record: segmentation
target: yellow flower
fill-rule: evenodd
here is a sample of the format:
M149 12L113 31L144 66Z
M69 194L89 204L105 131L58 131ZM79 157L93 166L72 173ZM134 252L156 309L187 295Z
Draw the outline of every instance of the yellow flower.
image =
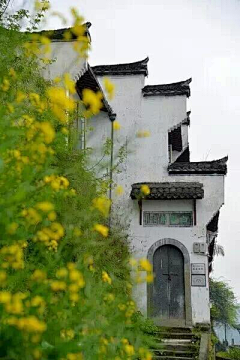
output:
M142 194L147 195L151 194L150 193L150 189L148 185L143 185L142 184L141 189Z
M54 281L52 281L50 287L51 285L51 289L56 292L58 291L62 291L66 290L67 287L65 282L56 280Z
M141 347L140 346L139 351L140 359L143 360L152 360L152 354L147 350Z
M41 333L45 331L47 327L45 323L41 321L34 316L28 316L30 317L25 317L17 319L15 324L18 329L23 330L27 332L39 332Z
M68 119L67 114L67 112L72 112L76 109L76 104L74 100L67 96L65 91L63 88L57 87L51 87L47 90L47 94L49 98L52 111L61 122L66 123Z
M106 91L110 100L114 97L115 90L115 86L108 78L104 78L103 83Z
M61 268L56 271L56 276L60 278L64 278L67 277L68 273L68 270L65 268Z
M137 137L141 138L145 137L149 137L150 136L150 132L147 130L141 130L143 131L138 131L137 133Z
M0 285L2 285L5 281L7 279L7 275L6 271L2 270L0 270Z
M82 353L71 353L67 354L67 360L83 360L83 357Z
M5 79L4 77L3 82L1 85L1 89L6 92L8 91L10 87L10 83L8 79L6 77Z
M93 206L97 209L106 217L108 216L111 204L111 202L108 198L102 197L98 197L93 200Z
M83 92L83 102L86 107L87 107L87 111L85 113L86 117L90 117L89 116L98 114L103 106L102 100L103 96L101 92L95 92L89 89L84 89Z
M55 221L57 217L57 215L55 211L51 211L48 215L48 216L49 221Z
M117 131L121 129L121 126L119 122L115 120L113 123L113 128L116 132Z
M7 227L7 233L11 235L15 234L16 231L19 225L17 223L13 222L14 223L10 223Z
M53 80L53 82L57 84L61 82L62 81L61 77L57 76L59 77L55 77Z
M26 96L22 91L18 91L16 97L16 102L19 103L23 101L26 97Z
M71 94L75 94L76 92L75 86L75 81L72 80L69 73L65 73L67 74L64 74L64 84L66 88L70 93Z
M22 269L24 268L24 262L23 251L22 247L18 244L12 244L14 245L6 246L2 247L0 251L0 256L4 256L3 257L2 267L5 268Z
M124 349L127 355L129 356L133 356L135 354L134 347L132 345L128 344L127 343L124 347Z
M139 264L142 270L144 270L148 272L152 272L153 268L152 269L152 264L146 259L142 258L144 259L141 259L139 260Z
M43 202L41 202L36 204L36 208L44 212L49 212L53 210L54 210L54 205L51 203L47 201Z
M44 136L44 141L48 144L49 144L54 140L55 136L55 131L51 124L48 122L41 122L43 123L38 123L38 126L39 128L42 132Z
M14 113L14 108L12 104L8 103L7 104L7 108L9 112L10 113Z
M111 278L106 271L102 271L102 278L103 282L107 282L110 286L112 282L112 280Z
M109 232L109 228L105 226L100 224L96 224L94 227L94 230L100 233L103 237L107 237Z
M132 267L136 267L137 265L137 260L133 258L130 258L129 262Z
M123 192L123 187L121 185L117 185L116 190L115 188L115 192L117 195L121 195Z
M17 76L15 71L14 68L10 68L9 73L9 74L12 78L16 78Z
M41 281L45 280L47 276L46 275L45 271L39 270L41 269L36 269L32 275L31 274L31 279L35 281Z
M12 297L11 293L7 291L0 291L0 303L5 304L9 303L11 301L11 297Z
M149 273L148 275L147 273L146 280L147 283L152 283L154 279L154 277L153 273Z
M68 135L69 134L69 130L65 127L62 127L61 131L64 135Z

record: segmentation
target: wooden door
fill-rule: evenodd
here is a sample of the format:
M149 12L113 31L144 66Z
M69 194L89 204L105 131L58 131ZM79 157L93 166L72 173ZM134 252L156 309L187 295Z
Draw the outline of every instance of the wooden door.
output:
M182 252L177 247L170 245L165 245L158 248L153 255L153 269L155 277L152 287L151 296L151 317L159 319L161 325L161 320L174 321L185 321L185 301L184 278L184 260Z

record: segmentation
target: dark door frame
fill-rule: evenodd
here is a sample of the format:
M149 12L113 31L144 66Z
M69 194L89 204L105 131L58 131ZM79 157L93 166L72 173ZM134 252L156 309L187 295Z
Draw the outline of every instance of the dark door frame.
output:
M150 248L148 252L148 259L151 264L153 264L153 256L156 250L160 247L166 245L171 245L176 247L182 252L184 260L184 273L185 295L185 312L186 320L184 325L181 321L179 321L179 326L192 326L192 317L191 294L191 280L190 273L191 269L190 264L190 258L189 253L186 247L182 243L177 240L169 238L165 238L155 242ZM147 299L148 315L149 317L151 306L151 300L152 288L153 284L149 283L147 286ZM178 322L176 319L176 325L178 325L177 322Z

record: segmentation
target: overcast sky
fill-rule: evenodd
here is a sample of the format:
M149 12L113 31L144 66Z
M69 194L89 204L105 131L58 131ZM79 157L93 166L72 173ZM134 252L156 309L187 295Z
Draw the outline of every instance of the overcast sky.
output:
M240 228L239 224L240 208L240 150L240 18L240 0L80 0L51 0L53 8L67 15L71 6L76 7L92 25L90 31L92 38L92 51L90 55L90 64L95 65L137 61L149 56L149 74L145 84L155 84L180 81L192 77L191 89L192 93L188 105L191 112L190 143L191 161L213 160L229 154L225 204L220 213L220 224L218 242L225 247L226 256L215 258L214 277L228 279L240 300ZM48 28L62 27L59 21L55 19L49 19Z

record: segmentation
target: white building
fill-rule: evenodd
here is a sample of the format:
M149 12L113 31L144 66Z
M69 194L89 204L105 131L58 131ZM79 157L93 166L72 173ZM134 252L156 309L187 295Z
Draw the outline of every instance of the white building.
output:
M99 165L107 160L109 165L111 156L102 158L102 146L106 139L113 137L113 159L116 164L118 151L123 144L126 148L126 158L120 166L120 173L109 171L114 183L124 186L124 195L116 196L112 191L113 211L117 212L122 222L128 225L132 251L137 258L147 257L153 265L155 276L153 284L141 284L136 288L135 296L141 311L154 319L157 324L175 326L210 325L209 286L208 276L212 266L213 252L218 226L219 211L224 202L224 179L227 170L226 165L227 158L213 161L199 162L190 162L190 156L188 138L188 130L190 122L190 114L187 110L187 99L190 95L190 87L191 79L176 83L160 85L146 85L148 58L134 63L90 67L85 61L69 70L77 80L76 85L78 94L81 99L82 91L86 87L95 91L102 90L101 84L105 75L116 85L116 95L110 103L104 98L104 105L100 114L89 120L87 124L82 118L77 121L80 127L94 127L80 142L79 147L92 147L92 162ZM71 43L62 41L61 37L54 42L54 48L57 52L57 61L51 65L45 74L50 79L66 70L67 64L71 63L73 59ZM143 183L150 187L150 194L143 199L140 198L140 188ZM120 131L113 132L112 123L116 117L122 126ZM145 130L150 131L150 137L136 137L137 132Z

